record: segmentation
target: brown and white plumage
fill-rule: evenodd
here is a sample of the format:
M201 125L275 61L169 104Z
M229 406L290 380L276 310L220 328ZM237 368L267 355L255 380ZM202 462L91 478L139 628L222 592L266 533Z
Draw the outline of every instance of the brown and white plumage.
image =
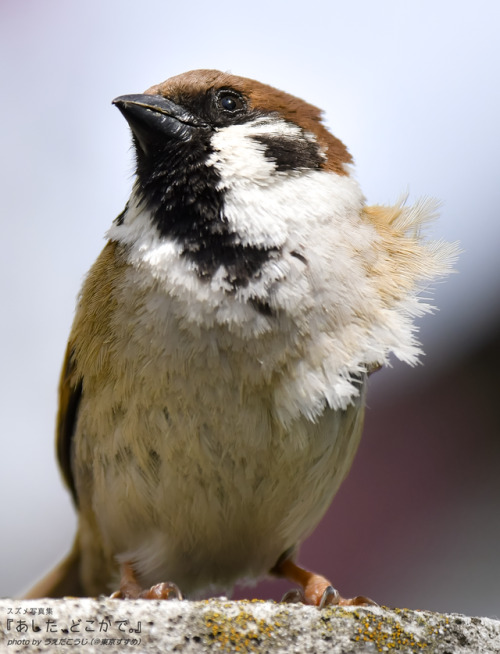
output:
M124 96L115 101L131 126L137 153L137 176L128 205L110 229L108 243L87 276L79 300L61 379L58 424L58 456L79 512L79 530L70 566L76 578L74 593L98 594L119 586L127 569L143 588L164 581L174 582L189 596L230 589L237 579L255 579L276 568L316 526L348 471L361 436L367 373L386 363L391 353L412 364L420 354L412 318L430 308L419 301L419 292L426 283L448 272L456 246L422 240L418 229L433 213L432 205L368 207L350 169L351 158L345 146L324 128L319 110L294 97L254 81L214 71L201 70L174 77L139 96Z

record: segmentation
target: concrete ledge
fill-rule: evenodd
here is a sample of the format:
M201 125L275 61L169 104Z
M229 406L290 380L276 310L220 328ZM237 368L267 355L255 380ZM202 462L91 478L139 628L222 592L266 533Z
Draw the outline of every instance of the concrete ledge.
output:
M500 651L500 621L401 609L369 608L332 608L321 610L300 605L287 605L258 601L231 602L219 599L199 602L171 600L162 602L70 598L62 600L0 600L0 652L16 653L77 651L82 653L165 652L200 653L209 651L230 652L315 653L353 654L360 652L422 652L437 654L475 653L486 654Z

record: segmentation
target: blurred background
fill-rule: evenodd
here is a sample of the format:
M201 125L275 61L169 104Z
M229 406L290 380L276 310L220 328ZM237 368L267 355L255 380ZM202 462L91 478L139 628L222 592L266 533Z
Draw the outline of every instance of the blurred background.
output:
M87 0L78 4L61 0L3 0L0 5L0 77L3 99L0 105L1 185L0 456L0 596L17 596L68 550L75 530L74 511L55 464L53 437L59 371L82 277L104 244L104 233L126 202L133 178L128 126L110 101L117 95L139 92L170 76L195 68L218 68L272 84L323 108L329 128L347 144L357 164L357 175L369 203L391 202L408 190L411 201L425 194L442 200L442 218L428 231L433 237L462 242L457 274L435 288L436 314L421 320L421 337L426 353L422 366L410 370L399 364L372 376L364 439L351 473L318 529L302 547L299 561L329 577L344 595L365 594L386 605L500 617L500 421L499 417L500 313L500 3L452 0L255 1L251 3L153 0ZM288 585L265 582L254 589L239 590L237 596L279 597Z

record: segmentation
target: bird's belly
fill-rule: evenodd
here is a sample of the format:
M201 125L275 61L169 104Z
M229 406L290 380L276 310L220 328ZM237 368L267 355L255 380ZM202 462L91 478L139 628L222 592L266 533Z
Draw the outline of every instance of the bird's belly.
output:
M137 284L127 287L126 301L115 320L119 335L114 341L109 364L96 379L86 374L75 439L75 481L80 504L80 520L87 520L107 559L131 560L144 585L174 580L187 595L210 586L230 587L236 579L257 577L268 572L283 552L299 543L318 523L351 464L361 434L363 397L343 411L326 410L310 419L298 409L285 425L275 392L277 385L293 406L302 407L307 393L287 367L290 358L304 360L304 348L286 320L281 327L255 336L235 336L225 325L203 330L180 319L177 303L156 290L146 297L139 291L133 303L130 295Z
M229 589L238 578L254 578L267 573L284 551L294 546L310 533L322 516L351 464L361 433L362 401L344 411L327 411L315 422L302 418L285 428L272 418L267 393L249 393L243 397L237 389L215 385L192 397L172 394L155 405L148 405L139 392L121 413L115 410L113 418L103 416L101 424L113 422L114 438L92 438L93 508L106 549L121 561L132 561L145 587L163 580L175 581L187 595L209 587ZM95 425L96 410L95 405L91 411ZM102 412L110 411L108 402Z

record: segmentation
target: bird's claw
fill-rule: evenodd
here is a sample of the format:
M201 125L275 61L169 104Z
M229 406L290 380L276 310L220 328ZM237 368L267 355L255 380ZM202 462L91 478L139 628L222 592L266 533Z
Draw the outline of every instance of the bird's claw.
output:
M159 583L146 590L141 587L132 563L127 561L121 565L121 575L120 589L111 595L111 599L134 599L165 600L174 599L182 600L183 596L178 586L172 582L165 582Z
M318 608L322 609L328 606L338 605L340 600L342 599L339 594L339 593L333 586L329 585L325 589L321 597L320 604L319 602Z
M291 589L285 593L281 599L281 603L306 603L305 598L303 592L298 589Z
M364 596L357 596L353 598L345 598L341 597L338 591L331 586L328 586L324 591L318 606L320 609L329 606L379 606L376 602Z
M153 586L149 589L142 592L139 596L140 599L145 599L164 600L175 599L182 600L183 598L181 591L175 583L171 582L163 582Z
M131 592L128 590L118 590L111 594L110 599L137 599L158 600L183 599L182 593L176 584L172 582L163 582L153 586L149 589L138 592Z

